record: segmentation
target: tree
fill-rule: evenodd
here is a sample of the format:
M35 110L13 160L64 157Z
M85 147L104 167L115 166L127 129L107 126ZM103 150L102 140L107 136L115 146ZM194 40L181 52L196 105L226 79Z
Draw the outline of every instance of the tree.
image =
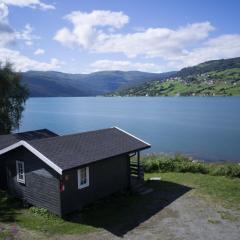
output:
M22 112L24 109L24 104L28 97L28 92L27 87L21 84L21 77L20 73L14 72L11 64L9 63L4 64L6 65L0 64L0 134L7 134L19 127L20 119L21 121Z

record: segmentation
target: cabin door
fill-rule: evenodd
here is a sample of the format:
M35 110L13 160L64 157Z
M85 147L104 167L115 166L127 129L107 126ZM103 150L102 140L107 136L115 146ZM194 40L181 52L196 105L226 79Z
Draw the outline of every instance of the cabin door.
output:
M0 168L0 189L6 190L7 188L7 177L6 170L4 166L0 166L1 170Z
M6 184L7 188L6 188L11 195L12 191L12 176L11 169L8 167L6 167L6 172L5 170L6 174Z

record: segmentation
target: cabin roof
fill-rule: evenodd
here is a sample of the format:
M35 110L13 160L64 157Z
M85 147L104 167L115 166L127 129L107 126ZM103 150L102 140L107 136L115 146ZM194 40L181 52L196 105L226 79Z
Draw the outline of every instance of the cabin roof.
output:
M52 137L58 136L57 134L47 129L38 129L40 130L30 131L24 132L11 134L5 135L0 135L0 150L18 142L21 140L28 141L39 139L47 138Z
M110 128L70 135L63 136L59 136L47 139L34 140L29 142L33 147L50 159L58 166L63 170L65 170L88 164L94 162L104 159L123 154L145 149L150 147L149 144L118 128L114 127Z
M133 152L142 150L150 147L150 144L119 128L115 127L110 128L62 136L56 136L39 139L22 140L12 145L0 150L0 155L21 146L25 147L59 173L62 174L62 171L74 168L112 157Z

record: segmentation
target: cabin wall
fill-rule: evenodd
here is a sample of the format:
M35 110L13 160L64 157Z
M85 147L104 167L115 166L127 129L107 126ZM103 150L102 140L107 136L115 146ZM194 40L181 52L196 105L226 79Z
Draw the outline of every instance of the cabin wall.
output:
M3 171L7 172L7 189L10 194L18 198L24 199L29 203L36 206L46 208L50 211L56 214L61 215L61 207L59 182L59 178L58 174L42 161L33 154L23 147L21 147L5 154L1 157L5 162L2 172ZM16 160L23 161L25 169L25 184L17 182L16 171Z
M79 169L74 169L64 172L62 180L65 190L61 192L62 206L62 213L64 214L75 211L80 209L84 206L98 199L102 198L119 191L126 190L129 186L130 177L129 160L129 155L122 155L117 157L111 158L88 165L89 169L89 186L85 188L78 189L78 181L77 170Z

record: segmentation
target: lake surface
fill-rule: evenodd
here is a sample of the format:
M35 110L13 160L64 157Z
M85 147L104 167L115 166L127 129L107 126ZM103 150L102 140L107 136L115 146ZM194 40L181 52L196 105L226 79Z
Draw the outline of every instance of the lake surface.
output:
M112 98L108 97L84 97L80 98L30 98L27 102L26 107L20 128L21 131L43 128L47 128L59 134L66 134L117 126L126 130L152 144L150 152L159 153L163 152L170 153L183 153L191 155L197 158L209 161L219 161L223 160L240 162L240 97L127 97L123 98L119 97Z

